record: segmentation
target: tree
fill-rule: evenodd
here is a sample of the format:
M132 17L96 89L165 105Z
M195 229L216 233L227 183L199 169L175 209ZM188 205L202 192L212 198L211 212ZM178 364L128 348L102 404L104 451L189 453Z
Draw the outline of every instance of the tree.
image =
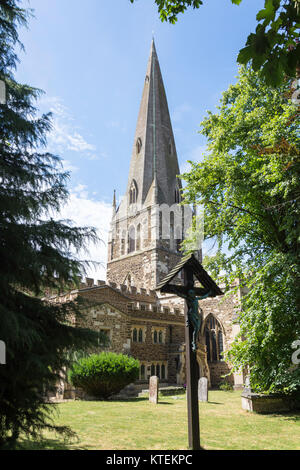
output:
M0 308L0 338L6 345L6 365L0 365L0 447L13 445L20 434L37 437L43 428L55 429L60 432L68 432L67 428L54 426L51 420L50 408L44 401L44 393L54 386L61 370L68 365L66 350L82 349L97 342L97 335L89 330L74 328L70 323L71 316L79 312L80 306L73 304L58 305L45 302L40 298L47 287L57 292L77 283L83 268L82 263L71 254L72 249L81 249L89 240L96 241L97 237L93 228L72 227L65 221L59 221L51 219L51 213L58 211L68 196L66 185L67 173L62 173L59 158L44 151L47 133L51 127L51 114L38 116L34 104L42 91L16 82L13 73L18 59L15 50L17 45L21 46L18 36L18 26L27 24L31 11L18 8L19 0L0 0L0 80L6 85L6 104L0 104L0 284L1 291Z
M300 21L300 0L265 0L264 8L257 13L257 18L258 24L255 33L251 33L248 37L245 47L240 50L237 61L241 64L251 64L253 69L257 71L261 69L262 75L268 85L276 86L282 83L285 75L292 78L296 78L297 73L296 69L299 67L300 45L298 41ZM159 14L162 21L168 21L173 24L177 21L179 13L183 13L190 7L197 9L205 2L202 0L154 0L158 7ZM239 5L243 0L230 0L234 4ZM136 0L130 0L132 4Z
M300 339L299 290L299 212L300 191L299 186L300 167L299 107L291 101L290 83L286 81L276 89L266 86L261 74L242 66L237 84L231 86L224 94L217 114L209 113L201 124L202 132L208 139L209 153L200 164L191 162L192 170L181 177L186 180L185 203L199 203L205 205L205 239L215 239L217 248L216 256L206 259L206 266L213 276L224 275L228 284L237 276L250 290L243 300L239 319L241 332L227 356L236 369L250 367L252 386L258 390L271 391L290 391L300 389L300 369L293 366L291 359L293 352L292 343Z

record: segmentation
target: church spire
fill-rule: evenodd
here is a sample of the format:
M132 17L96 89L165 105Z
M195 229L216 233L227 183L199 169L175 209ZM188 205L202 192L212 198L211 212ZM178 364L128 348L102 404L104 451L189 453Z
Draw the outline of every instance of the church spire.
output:
M111 235L109 243L107 270L107 280L121 284L130 274L133 285L137 287L152 288L164 277L166 271L178 263L180 257L178 240L181 240L183 218L181 209L177 211L180 200L181 181L177 178L179 170L175 144L165 90L162 77L154 40L152 39L150 52L137 122L126 193L119 206L115 211L111 225Z
M179 170L175 144L166 95L155 45L154 39L152 39L150 53L137 123L134 143L133 147L128 181L127 192L128 202L130 199L130 192L133 185L136 187L137 201L141 205L151 200L152 203L160 204L165 203L170 204L174 204L174 194L180 183L177 177Z

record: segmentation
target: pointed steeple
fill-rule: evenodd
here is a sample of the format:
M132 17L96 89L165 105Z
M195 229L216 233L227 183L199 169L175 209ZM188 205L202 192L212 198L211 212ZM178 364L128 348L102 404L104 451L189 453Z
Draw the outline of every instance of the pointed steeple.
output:
M126 276L130 275L134 287L154 288L161 279L165 276L165 272L179 262L181 255L178 249L178 242L183 232L182 224L183 220L181 208L177 211L180 198L181 181L177 178L179 170L175 144L165 90L155 46L154 40L152 40L151 47L137 122L128 180L126 195L114 212L111 225L111 234L108 251L107 280L120 284L124 283ZM179 216L175 220L175 216L179 212Z
M181 187L180 181L176 177L179 173L179 169L174 138L172 128L166 95L156 50L154 40L152 38L150 53L137 123L129 174L127 190L128 202L130 199L129 195L132 188L136 187L137 203L143 204L150 199L152 203L159 204L165 203L170 204L175 203L174 196L176 188Z

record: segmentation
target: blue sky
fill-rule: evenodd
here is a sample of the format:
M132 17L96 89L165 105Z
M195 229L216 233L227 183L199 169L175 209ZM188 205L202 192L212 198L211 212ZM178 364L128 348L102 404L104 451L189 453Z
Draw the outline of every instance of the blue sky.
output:
M113 190L117 190L118 199L125 191L136 122L153 31L170 110L180 167L185 168L187 159L199 161L205 148L205 138L198 133L200 123L208 110L214 111L223 91L236 80L237 70L236 58L240 48L244 46L247 36L256 28L256 13L264 5L264 0L244 0L240 6L232 5L231 0L205 0L205 4L198 10L190 10L180 17L175 26L160 22L156 6L152 0L138 0L133 4L126 0L25 0L23 4L34 9L35 18L30 21L28 30L22 30L20 36L27 52L19 54L21 61L16 76L17 80L42 89L46 92L39 104L41 111L53 111L53 130L49 136L48 145L51 151L61 156L65 168L71 171L69 186L71 195L69 204L62 210L62 216L72 218L77 224L92 225L98 227L100 237L106 242ZM105 264L106 248L104 244L91 248L90 256ZM99 278L105 278L104 268L99 268L93 275Z

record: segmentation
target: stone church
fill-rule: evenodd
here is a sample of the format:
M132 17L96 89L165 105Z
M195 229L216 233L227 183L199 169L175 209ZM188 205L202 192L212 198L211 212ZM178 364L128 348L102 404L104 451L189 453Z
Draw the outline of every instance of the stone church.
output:
M165 90L154 41L152 41L132 151L126 194L118 206L114 193L111 225L108 246L107 281L95 281L87 278L80 288L53 300L57 302L73 300L78 296L90 301L90 307L85 308L84 317L78 325L87 326L106 334L109 339L107 350L131 355L140 361L139 385L145 384L151 375L158 375L161 384L185 384L184 308L182 299L172 294L161 294L154 288L181 259L180 247L190 213L185 214L181 202L181 184L175 143ZM239 288L233 295L205 299L200 302L203 315L202 329L199 335L197 356L199 361L200 374L208 377L211 387L216 387L224 380L223 376L229 373L230 367L222 358L223 353L229 346L239 329L236 320L242 292ZM225 380L237 388L243 384L243 377L239 374L233 374ZM195 253L201 263L201 249Z

